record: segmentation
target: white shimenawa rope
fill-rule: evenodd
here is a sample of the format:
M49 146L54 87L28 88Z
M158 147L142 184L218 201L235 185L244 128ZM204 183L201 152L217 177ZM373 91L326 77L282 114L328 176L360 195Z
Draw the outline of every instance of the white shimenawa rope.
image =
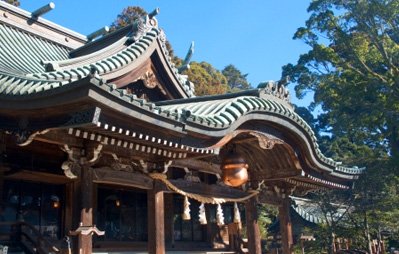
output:
M178 188L174 185L168 180L166 175L161 173L150 173L149 176L154 179L162 181L168 188L177 193L186 197L196 200L201 203L216 204L220 204L228 202L243 202L259 194L259 191L255 190L253 190L249 191L248 195L244 197L240 198L227 198L205 197L198 194L186 192Z

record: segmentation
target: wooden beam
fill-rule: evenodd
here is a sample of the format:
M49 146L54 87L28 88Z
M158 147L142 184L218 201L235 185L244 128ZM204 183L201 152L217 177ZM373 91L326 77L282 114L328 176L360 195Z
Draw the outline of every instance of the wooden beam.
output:
M153 189L147 191L148 213L148 254L165 254L165 236L164 213L164 194L161 187L159 182L155 180Z
M255 196L246 202L246 221L247 227L248 247L249 253L254 254L261 254L261 238L258 224L257 203Z
M4 178L9 179L22 180L40 182L54 184L66 184L71 182L74 181L64 175L58 175L49 173L41 172L26 170L20 170L12 174L4 176Z
M221 175L222 173L220 169L220 165L219 164L215 164L204 161L191 159L186 159L182 160L174 160L171 166L174 167L183 168L188 167L186 168L192 169L203 172L213 174L219 174Z
M62 129L58 129L60 130L52 130L46 134L40 135L35 136L34 140L38 141L62 146L66 144L72 147L77 147L82 148L84 145L84 140L68 135L66 130Z
M153 189L153 182L152 178L140 173L135 172L117 171L111 168L107 167L97 168L93 169L94 175L92 180L96 183L101 183L138 188L145 189Z

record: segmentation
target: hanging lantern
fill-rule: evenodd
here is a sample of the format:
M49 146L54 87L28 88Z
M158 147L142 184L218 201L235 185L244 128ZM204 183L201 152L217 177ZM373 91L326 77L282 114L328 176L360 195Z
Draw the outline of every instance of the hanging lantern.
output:
M245 183L247 182L248 178L248 165L243 157L242 157L237 153L233 150L233 151L229 152L222 162L221 166L222 174L222 179L225 184L229 186L236 187L240 186Z

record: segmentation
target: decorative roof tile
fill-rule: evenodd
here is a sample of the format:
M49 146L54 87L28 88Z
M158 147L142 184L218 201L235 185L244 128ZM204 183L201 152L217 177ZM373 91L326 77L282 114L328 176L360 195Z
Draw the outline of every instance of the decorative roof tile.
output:
M51 41L26 32L14 27L1 23L0 24L0 70L12 73L23 75L35 72L44 72L45 69L41 63L43 60L58 61L68 59L68 53L70 49L64 46L59 45Z

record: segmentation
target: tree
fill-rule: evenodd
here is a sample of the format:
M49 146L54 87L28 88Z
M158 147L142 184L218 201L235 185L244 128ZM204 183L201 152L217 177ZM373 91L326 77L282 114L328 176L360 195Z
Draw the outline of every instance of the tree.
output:
M304 40L311 48L307 53L300 56L297 65L289 64L283 67L283 76L289 75L293 81L297 83L295 88L298 96L302 97L307 91L311 90L315 92L314 105L321 105L325 113L325 128L333 131L335 135L346 135L365 142L370 146L379 147L383 146L393 159L398 160L399 156L399 48L397 39L399 32L399 0L350 0L346 1L332 0L318 0L311 3L308 10L311 14L310 18L306 21L306 26L298 29L294 38Z
M328 136L322 137L322 148L326 155L353 165L366 166L367 170L355 184L352 197L354 210L349 216L351 220L346 225L352 236L362 235L358 245L365 249L369 249L370 238L379 238L382 229L397 235L399 226L396 219L399 213L399 176L397 164L399 160L399 10L399 0L314 0L309 7L310 17L306 22L306 26L299 28L295 34L294 39L301 39L312 48L300 57L297 63L284 66L282 76L289 76L296 85L297 96L302 97L308 90L315 93L311 109L318 105L322 106L323 112L317 119L316 124L321 132L329 132Z
M142 17L148 14L144 9L138 6L129 6L125 8L124 8L121 13L117 16L116 20L110 25L111 30L115 30L122 27L132 24L137 20Z
M216 69L210 64L206 62L196 63L198 62L190 62L190 68L184 73L188 75L189 80L195 84L195 89L197 97L203 95L222 94L228 92L229 88L227 84L227 80L225 76L221 72Z
M3 0L1 1L5 1L5 2L18 7L19 5L20 7L20 3L19 0Z
M246 78L248 74L242 74L240 70L239 70L233 65L231 64L227 66L222 70L222 74L227 78L227 82L229 86L231 91L234 92L242 90L250 89L250 85Z

